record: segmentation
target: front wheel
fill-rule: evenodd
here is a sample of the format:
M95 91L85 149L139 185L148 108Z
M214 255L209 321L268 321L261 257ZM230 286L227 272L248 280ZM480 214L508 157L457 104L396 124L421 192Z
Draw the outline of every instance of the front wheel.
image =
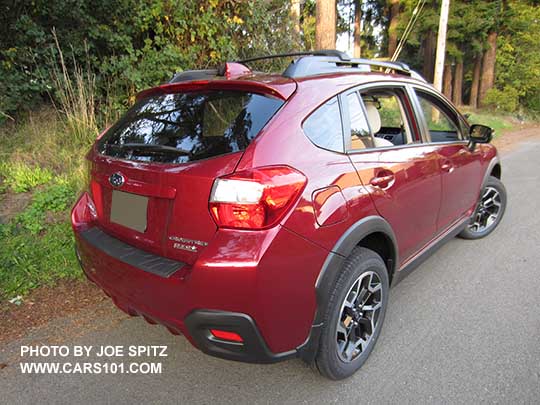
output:
M380 333L384 318L388 300L389 280L386 267L381 257L371 250L361 247L356 247L345 263L331 294L325 316L319 349L315 362L320 373L326 377L334 380L338 380L348 377L358 370L367 359Z
M458 236L465 239L478 239L486 236L494 230L500 222L505 212L507 201L506 189L501 181L495 177L490 176L481 194L478 204L469 224Z

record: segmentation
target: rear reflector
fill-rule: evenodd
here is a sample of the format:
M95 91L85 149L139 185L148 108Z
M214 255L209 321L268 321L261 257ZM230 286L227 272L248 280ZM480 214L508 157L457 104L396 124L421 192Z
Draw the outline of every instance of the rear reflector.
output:
M225 228L250 229L265 229L273 226L279 222L297 199L306 184L306 177L299 172L287 166L270 166L239 172L217 179L214 183L209 202L212 215L218 226Z
M235 342L241 343L243 342L243 338L238 334L234 332L220 330L214 329L210 329L211 334L215 337L219 339Z

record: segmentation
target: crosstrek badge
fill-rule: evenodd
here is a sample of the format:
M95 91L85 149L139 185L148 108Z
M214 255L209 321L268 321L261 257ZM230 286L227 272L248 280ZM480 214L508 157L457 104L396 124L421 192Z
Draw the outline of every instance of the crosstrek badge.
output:
M173 236L169 236L169 240L173 241L173 247L176 249L188 251L193 252L198 252L198 247L204 247L208 245L208 243L203 241L197 240L188 239L181 237Z

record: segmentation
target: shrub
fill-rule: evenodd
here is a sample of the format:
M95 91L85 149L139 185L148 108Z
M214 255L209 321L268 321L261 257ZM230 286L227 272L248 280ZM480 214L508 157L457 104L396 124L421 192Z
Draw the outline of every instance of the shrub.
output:
M519 105L519 95L518 91L514 87L507 86L502 90L494 88L488 91L484 100L484 105L491 107L504 111L509 112L515 112Z

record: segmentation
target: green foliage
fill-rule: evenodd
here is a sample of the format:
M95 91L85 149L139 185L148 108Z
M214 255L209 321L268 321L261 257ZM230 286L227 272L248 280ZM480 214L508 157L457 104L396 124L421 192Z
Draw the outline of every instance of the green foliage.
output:
M10 190L17 193L29 191L37 186L49 182L52 178L52 172L46 168L38 167L32 167L22 162L5 162L0 164L0 175L3 179L3 183L2 188Z
M485 105L500 110L508 112L513 112L517 110L519 103L519 92L514 87L507 86L502 90L495 88L490 89L487 93L484 102Z
M538 51L540 47L540 7L530 5L523 1L510 1L509 6L508 21L503 35L499 35L498 42L496 73L496 86L499 91L494 93L493 102L496 94L510 101L516 97L518 103L531 110L540 112L540 55ZM514 110L518 109L516 104Z
M51 72L64 63L69 74L76 71L76 65L86 65L84 70L95 73L96 102L103 109L123 110L140 90L167 81L176 71L217 65L223 61L258 54L295 49L289 15L289 2L284 0L257 2L222 0L185 0L180 3L168 0L148 2L137 0L98 0L92 1L76 0L67 2L56 0L19 0L15 6L4 6L0 18L0 96L0 111L11 113L30 107L49 93L57 99L62 97L54 88ZM59 48L54 43L53 28L57 35ZM60 51L65 55L62 61Z
M34 235L36 235L45 230L48 222L54 221L54 216L51 220L46 216L56 213L66 211L69 206L73 201L76 194L75 189L67 183L61 182L50 186L42 190L36 192L33 197L31 204L21 213L16 217L15 221L17 225Z
M28 207L7 224L0 225L0 292L0 299L8 298L14 295L23 294L33 288L54 283L57 279L65 277L79 277L81 273L73 251L73 236L68 217L68 209L73 202L76 195L74 186L65 181L60 181L34 193L32 201Z
M0 251L0 300L8 299L20 294L25 294L31 289L44 285L51 285L60 278L76 278L82 275L75 256L73 246L73 234L69 223L65 221L49 225L46 233L40 236L36 236L25 229L13 227L13 225L0 225L0 243L2 247Z

